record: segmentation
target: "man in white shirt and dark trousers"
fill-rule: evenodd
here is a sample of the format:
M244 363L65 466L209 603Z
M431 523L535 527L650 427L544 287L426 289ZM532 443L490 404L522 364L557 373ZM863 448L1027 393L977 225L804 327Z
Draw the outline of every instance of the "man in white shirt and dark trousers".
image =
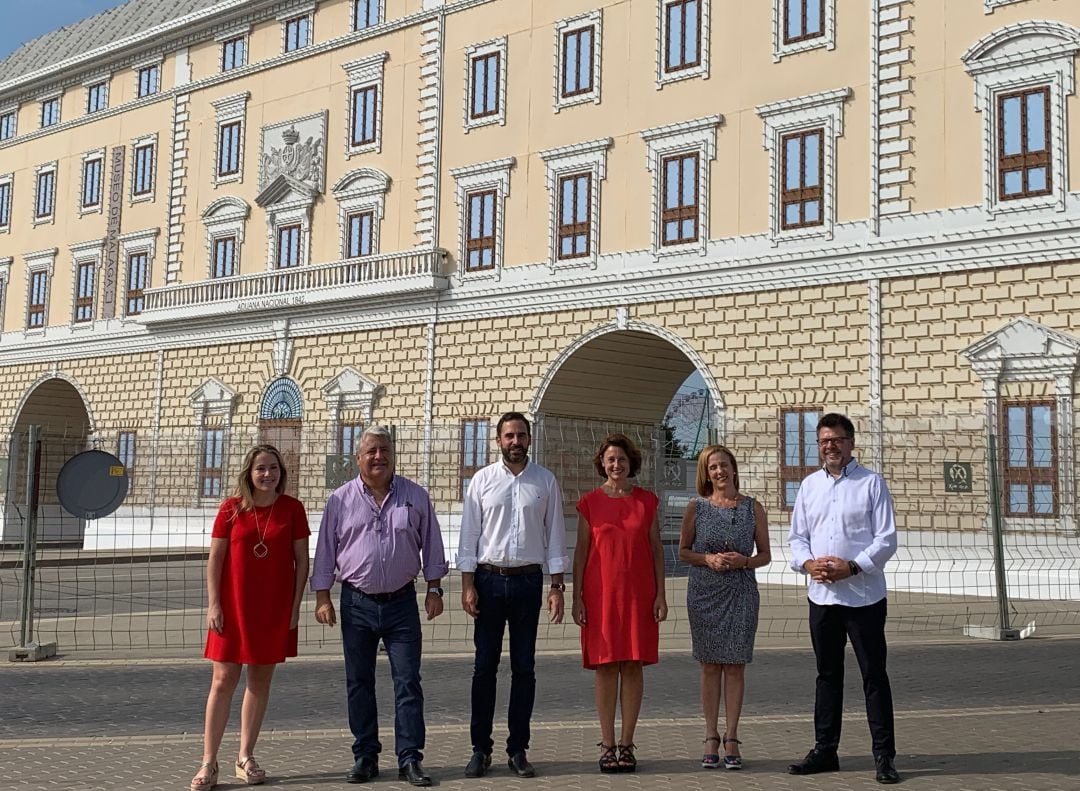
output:
M886 669L887 648L884 634L887 608L884 564L895 554L897 543L893 502L883 477L859 465L852 457L855 435L853 423L844 415L829 412L817 424L817 441L824 463L823 469L803 479L793 509L789 539L792 569L809 574L809 626L817 664L815 711L815 746L802 761L789 766L790 774L803 775L839 770L837 752L841 732L846 641L850 638L861 671L876 769L876 781L887 785L900 781L894 766L895 751L892 691Z
M522 414L509 411L497 423L497 442L502 458L478 471L469 483L464 502L456 567L462 573L462 607L474 620L475 665L471 692L470 734L474 751L465 769L466 777L481 778L490 768L498 667L501 656L504 630L508 625L511 672L507 743L508 767L517 777L533 777L536 773L526 756L530 738L530 723L535 697L535 645L543 593L543 564L547 565L552 582L546 601L551 622L560 623L564 614L563 575L568 565L561 493L553 473L527 459L531 437L529 421Z

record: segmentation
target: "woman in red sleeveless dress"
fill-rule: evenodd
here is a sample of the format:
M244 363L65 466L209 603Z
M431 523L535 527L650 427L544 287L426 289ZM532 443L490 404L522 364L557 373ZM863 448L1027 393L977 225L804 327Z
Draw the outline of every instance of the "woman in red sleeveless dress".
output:
M578 534L574 564L573 619L580 627L584 667L595 670L595 697L601 729L600 772L633 772L636 768L633 739L643 695L643 666L658 662L659 623L667 617L667 607L664 586L664 566L658 519L658 497L648 490L634 486L631 480L641 467L641 454L630 439L620 433L607 436L593 462L604 483L578 501ZM620 701L622 714L621 739L615 742L615 713Z
M213 678L206 706L202 765L190 785L191 791L205 791L217 785L219 772L217 757L242 665L248 668L242 707L239 753L233 774L250 786L263 783L267 776L252 755L268 702L275 665L296 654L299 610L309 566L308 539L310 532L304 507L299 501L283 493L288 477L279 452L271 445L258 445L246 454L234 495L222 503L214 523L207 569L208 627L205 656L213 661Z

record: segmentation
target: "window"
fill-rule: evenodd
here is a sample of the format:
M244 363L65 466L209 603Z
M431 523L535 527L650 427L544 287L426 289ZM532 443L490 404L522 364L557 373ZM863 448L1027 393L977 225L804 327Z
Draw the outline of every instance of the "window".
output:
M823 36L825 25L825 0L784 0L784 44L790 44Z
M601 49L602 41L602 12L598 10L581 16L557 22L555 30L555 50L557 54L555 61L555 111L578 104L600 102Z
M564 32L562 44L563 49L561 91L561 95L566 98L593 91L594 78L592 53L594 33L594 28L590 26Z
M381 0L354 0L353 8L354 16L354 21L353 30L361 30L381 23L380 8Z
M814 409L796 409L781 411L782 446L781 453L780 478L782 505L785 509L793 508L802 480L820 467L816 430L822 412Z
M11 111L0 114L0 140L6 140L15 137L17 125L17 115L15 111Z
M507 41L505 37L466 48L465 101L464 125L466 133L473 128L492 124L506 124L506 85Z
M701 64L701 40L702 36L700 14L700 0L668 0L664 5L665 26L664 61L665 71L672 72L690 68Z
M74 307L74 321L78 323L91 321L93 317L93 310L95 275L95 266L93 262L86 262L78 265L76 272L76 295Z
M137 96L140 98L155 94L160 90L160 67L157 63L139 69L137 75Z
M87 103L86 112L90 114L107 108L108 104L108 82L101 82L96 84L89 86L87 90Z
M12 182L10 181L0 182L0 228L7 229L10 225L11 208L12 194Z
M224 467L224 451L225 431L221 428L203 428L201 461L199 476L199 492L201 497L208 498L221 498Z
M472 419L461 422L461 446L462 450L459 476L461 484L461 498L464 500L471 479L480 469L488 464L489 442L489 421L485 419Z
M42 101L41 105L40 126L43 128L59 123L60 119L60 97L55 97Z
M648 166L652 174L652 199L653 253L654 257L682 255L692 251L703 255L707 254L709 222L709 163L716 157L716 130L723 121L722 116L710 116L676 123L643 131L641 135L648 145Z
M88 208L100 206L102 193L103 160L99 158L86 160L83 164L81 208Z
M222 42L221 71L226 72L246 65L246 37L241 35Z
M782 167L783 183L780 198L781 228L788 229L822 224L822 206L824 167L822 153L824 132L821 128L782 136L783 163Z
M300 264L301 242L301 225L289 225L278 228L277 233L278 238L276 268L294 268Z
M132 180L132 197L152 196L154 184L154 153L155 147L153 143L136 146L134 150L134 162Z
M998 154L999 200L1009 200L1049 194L1051 190L1050 133L1050 91L1046 86L998 96Z
M505 203L510 191L510 170L516 163L515 158L509 157L450 170L456 185L455 196L459 214L459 276L477 275L482 278L497 278L501 276L504 234L503 219L505 215Z
M118 433L117 448L116 456L123 465L130 479L133 475L136 463L136 444L137 436L135 431L127 431Z
M471 119L480 119L499 114L499 88L501 61L500 52L491 52L472 59L471 70Z
M147 252L139 252L128 255L128 279L126 316L137 315L142 313L144 306L144 293L148 283L149 256Z
M56 172L52 169L37 173L37 191L35 205L35 219L49 218L53 216Z
M219 128L218 151L218 162L217 175L221 177L239 174L240 168L240 155L242 124L239 120L230 123L222 124Z
M851 88L841 88L811 95L783 100L754 108L764 123L764 146L770 153L769 181L771 189L769 210L771 235L774 245L790 239L831 238L836 216L837 139L843 132L843 106L851 94Z
M351 146L357 147L377 142L376 121L376 106L378 98L378 86L372 85L352 91L351 122Z
M1080 46L1074 26L1045 19L1023 19L984 36L960 57L975 84L976 108L982 117L984 210L992 218L1001 213L1051 210L1062 212L1067 210L1068 137L1067 97L1074 92L1075 62Z
M213 263L212 276L216 278L229 277L237 273L237 240L235 236L226 236L213 239Z
M493 268L495 264L497 194L495 189L489 189L471 193L467 196L468 204L466 251L466 270L473 271Z
M364 424L360 422L354 422L350 423L343 423L340 427L338 435L338 454L350 458L355 455L360 446L360 442L364 429Z
M1052 401L1034 401L1005 405L1005 441L1003 449L1006 515L1011 516L1056 517L1058 512L1058 466L1055 424L1055 409Z
M663 201L661 215L662 234L661 241L663 245L681 244L698 241L698 219L699 213L698 180L699 157L697 152L666 157L662 161L662 189Z
M48 292L48 283L49 275L47 271L32 271L30 275L30 289L27 316L27 329L34 329L45 327Z
M558 238L557 259L563 260L590 256L590 223L592 200L592 177L590 173L580 173L564 176L559 179Z
M350 213L347 218L347 229L346 258L353 258L371 255L373 250L372 237L375 214L374 210Z
M251 92L244 92L220 98L211 102L214 109L217 126L216 151L213 161L214 184L242 181L244 164L244 139L246 119L246 107Z
M284 26L284 51L289 52L306 47L310 44L310 33L311 21L308 15L297 17L285 21Z

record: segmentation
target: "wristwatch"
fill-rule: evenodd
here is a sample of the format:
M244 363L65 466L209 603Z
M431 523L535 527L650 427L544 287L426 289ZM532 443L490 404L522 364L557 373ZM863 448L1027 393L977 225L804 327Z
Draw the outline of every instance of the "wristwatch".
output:
M437 596L441 599L444 597L444 590L441 586L429 587L426 594L433 594Z
M848 562L849 571L851 576L855 576L861 572L861 569L858 565L853 559Z
M565 592L565 587L566 589L565 583L559 582L551 582L551 590L561 592Z

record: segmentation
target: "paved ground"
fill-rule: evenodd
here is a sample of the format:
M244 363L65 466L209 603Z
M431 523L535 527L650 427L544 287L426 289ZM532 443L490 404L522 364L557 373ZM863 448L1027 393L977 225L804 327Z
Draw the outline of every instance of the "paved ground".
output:
M470 662L461 656L429 655L424 666L429 732L426 767L446 788L617 789L852 789L875 788L854 660L849 661L849 707L840 774L803 778L788 777L783 768L807 749L811 739L812 657L806 648L760 648L748 674L750 686L742 731L747 768L741 773L701 770L694 759L701 754L696 665L684 652L664 653L659 664L647 671L644 718L637 737L642 770L634 776L600 776L595 770L597 731L592 707L591 678L573 653L543 653L538 664L539 687L532 758L541 775L531 782L511 778L502 764L484 781L465 781L460 771L468 755L467 706ZM890 658L897 703L898 761L907 788L950 791L995 789L1059 791L1080 789L1080 751L1077 746L1080 693L1075 671L1080 640L1035 638L1018 643L896 643ZM0 665L0 789L183 789L194 772L200 749L201 714L209 673L202 660L62 661L32 665ZM340 659L323 655L291 662L280 668L259 756L274 776L273 785L301 790L343 787L341 777L350 762L344 712L344 680ZM388 670L380 675L385 743L392 744ZM391 755L383 753L384 774L375 786L399 789ZM229 732L224 750L235 750L235 732Z

